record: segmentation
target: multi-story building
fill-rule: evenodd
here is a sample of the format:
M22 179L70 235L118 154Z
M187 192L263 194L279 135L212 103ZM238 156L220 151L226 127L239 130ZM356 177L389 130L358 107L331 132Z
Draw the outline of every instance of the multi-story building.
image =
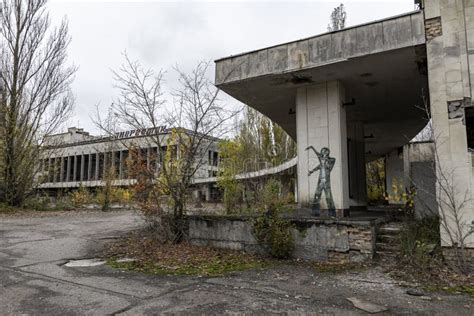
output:
M94 136L80 128L70 127L67 132L49 136L46 140L43 149L38 174L39 188L52 191L56 190L77 188L81 186L92 188L104 186L106 178L110 179L113 186L130 186L137 180L129 173L127 161L130 155L130 149L138 153L147 169L158 174L162 158L160 154L165 152L170 145L173 154L180 155L178 147L170 138L171 130L164 127L142 129L116 133L114 136ZM216 176L219 158L217 138L207 137L208 142L203 142L202 149L196 162L199 166L192 179L201 179ZM215 183L203 183L195 185L196 195L209 200L216 187ZM158 151L158 143L162 150Z

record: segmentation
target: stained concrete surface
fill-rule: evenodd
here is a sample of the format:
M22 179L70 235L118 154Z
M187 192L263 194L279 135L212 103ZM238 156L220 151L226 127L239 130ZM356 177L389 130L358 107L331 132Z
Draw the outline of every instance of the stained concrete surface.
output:
M142 225L141 218L130 211L108 213L92 212L74 215L39 218L0 218L0 315L28 314L33 315L84 315L122 314L131 315L169 313L202 314L214 314L247 313L253 314L272 313L346 315L364 315L363 311L356 309L346 298L353 297L387 307L388 311L380 314L461 315L473 315L472 300L464 295L431 294L431 302L407 295L406 290L378 269L332 274L323 274L307 267L286 265L262 270L245 271L221 277L196 277L152 276L118 270L105 266L68 268L64 264L72 259L94 258L100 253L106 242Z

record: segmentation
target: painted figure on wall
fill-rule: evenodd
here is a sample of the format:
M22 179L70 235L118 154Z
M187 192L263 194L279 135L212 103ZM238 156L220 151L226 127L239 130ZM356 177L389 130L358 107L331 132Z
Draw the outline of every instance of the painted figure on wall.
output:
M336 159L330 156L330 151L328 147L323 147L319 153L313 146L309 146L304 150L313 150L319 160L320 164L316 167L308 172L308 176L315 172L319 170L319 178L316 190L314 196L312 209L318 213L321 208L321 196L324 191L326 201L326 205L328 210L334 210L335 207L331 190L331 181L330 174L335 164Z

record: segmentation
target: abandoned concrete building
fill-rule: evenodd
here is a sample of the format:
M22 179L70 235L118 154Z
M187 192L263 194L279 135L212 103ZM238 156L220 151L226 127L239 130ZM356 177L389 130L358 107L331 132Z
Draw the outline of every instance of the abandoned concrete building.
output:
M381 223L377 217L350 217L350 210L367 210L366 163L379 158L385 158L387 189L390 203L400 203L392 197L392 184L396 183L406 189L416 185L415 209L417 217L435 213L446 216L446 224L440 227L442 244L447 249L457 243L452 235L462 238L474 255L474 201L474 124L474 0L416 0L419 10L377 21L216 60L215 85L229 95L261 112L280 125L297 143L297 157L280 165L236 176L242 180L281 174L295 169L297 181L293 189L298 203L298 210L311 211L292 219L296 227L304 228L305 235L295 228L295 256L308 259L361 261L372 257L376 251L377 230ZM109 148L116 143L104 138L96 138L79 129L71 129L65 134L55 136L64 143L51 149L43 161L42 169L48 180L40 185L46 189L101 185L105 165L110 161L116 168L115 185L128 185L134 180L127 177L124 162L127 156L126 147ZM189 217L189 240L195 244L254 251L258 245L245 218L217 219ZM208 154L208 158L193 182L207 201L216 187L218 152L216 145ZM128 142L136 141L151 165L156 164L156 149L146 141L146 131L134 131L119 135ZM411 142L430 119L432 126L432 140L427 142ZM455 201L455 211L461 225L455 224L448 200ZM331 215L317 218L308 215Z
M171 131L164 126L161 127L120 132L113 137L100 137L91 135L82 129L73 127L66 132L49 136L45 142L45 149L42 153L43 159L41 160L39 177L40 181L39 188L51 191L72 189L81 186L91 188L99 187L104 185L108 168L112 166L112 186L128 186L137 181L128 174L127 158L131 147L140 151L140 155L146 162L147 168L156 173L161 162L157 147L156 134L162 137L159 143L163 144L162 153L166 150L165 146L174 146L177 156L179 151L176 145L167 141ZM216 177L219 157L217 139L209 138L209 144L203 142L203 160L194 176L194 180L202 178ZM217 189L214 181L196 184L195 191L196 196L209 201Z
M366 207L365 163L380 157L386 157L388 178L401 177L408 183L418 176L423 168L406 166L402 158L421 145L413 144L400 150L423 129L430 115L432 121L435 168L431 183L435 206L440 214L449 210L441 186L450 184L453 199L463 206L456 210L462 219L462 234L468 247L474 248L474 234L468 235L474 228L474 199L463 200L474 195L474 157L471 150L474 146L474 109L472 99L474 89L474 0L416 0L419 10L390 18L273 46L216 60L215 84L231 96L263 113L284 128L297 142L298 205L322 212L332 208L339 217L347 216L349 208ZM455 225L449 217L447 226L441 229L443 246L452 246L453 240L446 236Z

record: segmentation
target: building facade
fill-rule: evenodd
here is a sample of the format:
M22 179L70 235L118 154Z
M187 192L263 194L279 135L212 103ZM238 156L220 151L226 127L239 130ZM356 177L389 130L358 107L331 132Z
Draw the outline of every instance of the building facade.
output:
M113 186L128 186L137 182L130 173L128 161L132 150L139 157L147 170L158 175L163 156L159 154L171 150L171 155L180 155L178 147L170 138L171 130L164 127L153 128L120 132L112 136L102 137L94 136L80 128L71 127L67 132L49 136L46 140L42 152L38 175L39 189L54 190L77 188L81 186L91 188L104 186L106 180L110 179ZM217 176L219 158L217 138L209 138L200 152L197 171L194 175L193 180ZM216 184L210 183L196 184L196 195L209 201ZM157 144L163 145L159 151Z
M472 148L473 144L474 42L474 0L415 0L419 7L416 11L253 51L234 55L216 60L215 84L230 95L262 112L285 129L298 143L298 202L301 207L334 210L342 216L352 207L366 206L365 191L357 189L365 186L364 166L366 162L381 157L404 146L422 130L430 116L432 122L435 145L436 183L436 201L455 201L455 211L461 223L449 219L441 231L442 246L456 245L462 235L465 247L474 248L474 170ZM442 202L437 204L439 215L452 211L453 205ZM452 196L446 196L445 185L451 186Z

